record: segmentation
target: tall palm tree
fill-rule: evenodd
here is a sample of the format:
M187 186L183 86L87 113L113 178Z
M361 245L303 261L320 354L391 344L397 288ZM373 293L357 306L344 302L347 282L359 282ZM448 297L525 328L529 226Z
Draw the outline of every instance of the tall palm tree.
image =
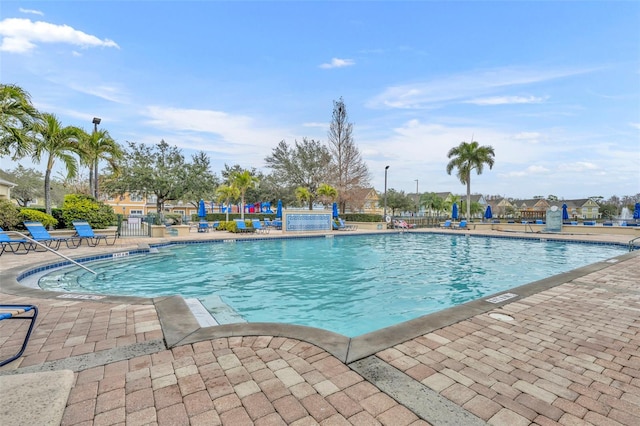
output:
M44 182L45 206L47 214L51 214L51 172L57 159L61 160L64 164L69 178L75 177L78 167L76 155L81 155L80 147L80 143L85 133L81 128L73 126L63 127L55 115L48 113L42 113L43 121L35 124L33 127L34 144L32 156L32 160L36 163L40 163L41 159L46 155L46 169Z
M478 142L474 141L470 143L462 141L460 145L449 150L447 156L451 159L446 168L447 173L450 175L453 169L457 169L457 176L462 184L466 184L467 191L466 195L467 199L466 208L466 218L470 219L471 193L470 187L471 175L471 171L475 169L478 175L482 174L485 163L491 169L494 163L494 158L495 154L492 146L479 146Z
M241 200L241 219L244 220L244 216L245 194L248 189L256 186L259 181L257 177L253 176L250 171L246 170L240 172L236 172L231 175L230 179L233 187L234 186L239 189Z
M217 189L216 194L219 202L223 202L227 205L226 216L226 221L229 222L229 214L230 202L235 199L239 196L240 192L235 186L231 185L222 185Z
M83 154L81 158L84 165L89 167L89 180L90 192L93 197L98 199L98 180L99 164L100 160L105 160L113 172L117 174L119 167L119 161L124 155L122 149L110 135L107 130L102 129L91 133L85 133L84 137L82 140L81 147Z
M318 188L317 193L326 208L330 204L334 202L338 197L338 190L332 186L327 184L321 184Z
M18 86L12 85L0 84L0 155L8 155L14 148L13 158L20 158L29 153L31 146L31 140L28 134L34 123L40 120L40 115L36 108L32 105L29 93L28 93Z

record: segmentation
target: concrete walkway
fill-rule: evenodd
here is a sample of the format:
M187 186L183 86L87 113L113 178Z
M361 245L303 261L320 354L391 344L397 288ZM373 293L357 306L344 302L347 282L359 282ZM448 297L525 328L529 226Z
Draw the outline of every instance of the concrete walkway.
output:
M239 324L201 328L180 297L145 298L86 296L41 291L17 285L16 275L23 270L58 260L51 253L31 253L25 256L4 253L0 259L0 303L36 303L41 313L24 356L0 369L0 386L9 381L20 400L33 400L32 413L40 409L30 395L47 384L52 371L73 379L56 391L66 399L64 409L49 411L48 424L78 425L145 424L174 425L312 425L376 425L451 425L608 424L638 425L640 406L640 251L511 290L513 296L497 303L481 300L353 339L321 330L278 324ZM0 356L16 352L25 331L21 321L0 321ZM89 253L129 250L158 240L119 239L116 246L61 251L74 257ZM583 236L540 234L528 237L628 242L629 237L616 235ZM14 409L4 404L0 408L0 424L22 423L25 408ZM192 234L184 239L230 238L227 232ZM33 373L43 378L34 383ZM25 386L13 386L20 379Z

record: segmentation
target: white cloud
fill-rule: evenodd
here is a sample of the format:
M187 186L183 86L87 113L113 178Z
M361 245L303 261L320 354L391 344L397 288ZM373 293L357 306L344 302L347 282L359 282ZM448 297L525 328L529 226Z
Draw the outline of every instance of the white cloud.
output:
M388 107L393 108L422 108L431 105L448 102L469 102L477 98L516 87L526 86L594 71L590 69L557 69L543 70L513 67L506 67L489 70L476 70L468 72L411 84L403 84L389 87L369 101L366 105L372 108ZM507 99L518 100L515 96L510 97L496 97L495 100Z
M581 161L571 163L567 163L559 164L557 168L561 171L576 172L582 173L580 172L590 172L601 169L600 167L593 163L589 162Z
M537 165L532 165L523 170L513 171L505 174L502 176L509 177L527 177L533 175L537 175L550 173L549 169L543 166Z
M640 130L640 123L629 123L631 127L635 128L636 129Z
M336 68L340 68L355 65L355 61L351 59L332 58L331 62L329 63L324 63L320 65L320 68L327 69Z
M19 8L19 10L21 13L38 15L40 16L44 16L44 14L43 12L38 10L30 9Z
M39 21L34 22L29 19L13 18L10 18L0 21L0 36L2 36L2 41L0 44L0 51L16 53L26 53L36 48L39 43L59 43L75 45L83 48L96 47L107 47L120 48L114 41L107 39L102 40L95 36L90 35L66 25L57 25L45 22Z
M546 98L531 96L526 97L520 96L498 96L494 97L479 98L473 99L463 102L466 103L473 104L483 106L487 105L491 106L494 105L517 104L523 104L542 103Z

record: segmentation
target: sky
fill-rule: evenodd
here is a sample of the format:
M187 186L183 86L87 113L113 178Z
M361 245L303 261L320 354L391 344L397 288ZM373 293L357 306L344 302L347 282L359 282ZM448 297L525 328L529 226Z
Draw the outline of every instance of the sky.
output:
M564 199L634 195L640 193L640 1L203 1L3 1L0 5L0 83L22 86L40 111L55 114L63 124L92 130L94 116L118 143L131 142L153 145L163 140L180 148L187 158L201 150L207 153L218 177L225 164L269 172L264 160L283 139L289 145L306 138L327 143L334 102L343 98L353 130L354 141L369 169L371 186L383 192L387 165L387 188L408 192L467 192L456 176L446 174L447 152L464 141L494 147L495 166L471 177L471 193L519 198L554 195ZM0 157L1 169L12 169L16 163ZM24 159L23 165L44 169Z

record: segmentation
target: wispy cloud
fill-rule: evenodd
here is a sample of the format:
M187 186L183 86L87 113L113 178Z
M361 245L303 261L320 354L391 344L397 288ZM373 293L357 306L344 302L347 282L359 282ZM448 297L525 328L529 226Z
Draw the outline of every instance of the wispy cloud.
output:
M34 22L29 19L13 18L10 18L0 21L0 36L2 36L2 41L0 44L0 51L16 53L27 53L36 48L38 44L51 43L58 43L75 45L83 48L96 47L108 47L119 48L118 44L111 40L107 39L102 40L95 36L90 35L66 25L57 25L45 22L39 21Z
M351 59L332 58L331 62L329 63L324 63L319 66L319 67L324 69L339 68L351 66L355 65L355 61Z
M526 97L522 96L496 96L494 97L489 97L472 99L464 102L465 103L473 104L483 106L503 105L508 104L535 104L544 102L546 98L531 96Z
M546 174L550 172L548 168L538 165L532 165L523 170L514 171L509 173L504 174L505 177L522 177L534 175Z
M527 86L586 73L593 71L593 69L558 69L542 70L530 68L509 67L486 70L480 70L438 78L427 81L393 86L386 89L368 102L367 106L374 108L423 108L437 104L452 102L470 103L484 97L494 104L507 102L538 101L536 97L500 96L486 97L489 95L518 87Z
M27 14L32 14L41 16L45 16L43 12L38 10L30 9L19 8L19 12Z

